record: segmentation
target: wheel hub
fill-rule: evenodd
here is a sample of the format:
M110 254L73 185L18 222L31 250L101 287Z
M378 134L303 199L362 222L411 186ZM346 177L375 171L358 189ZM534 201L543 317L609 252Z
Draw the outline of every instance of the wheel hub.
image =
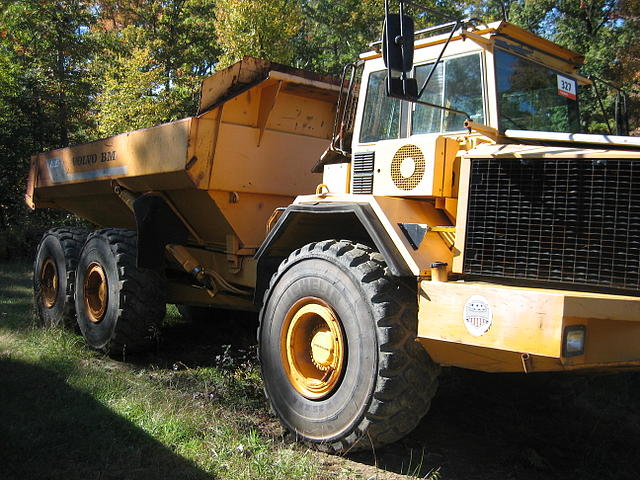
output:
M312 297L306 297L295 303L286 315L283 327L281 344L282 360L287 377L291 384L300 394L310 399L321 399L329 395L336 387L341 377L345 361L345 351L344 338L340 321L331 307L320 299Z
M84 283L84 303L89 320L94 323L100 322L103 318L105 314L108 301L108 287L106 275L101 265L93 261L87 268L85 272Z
M51 309L55 304L58 296L59 281L57 269L55 262L51 257L47 257L42 265L40 273L40 281L42 297L44 306Z
M333 334L328 330L319 330L313 337L311 341L311 359L318 368L325 370L331 366L333 360L335 348Z

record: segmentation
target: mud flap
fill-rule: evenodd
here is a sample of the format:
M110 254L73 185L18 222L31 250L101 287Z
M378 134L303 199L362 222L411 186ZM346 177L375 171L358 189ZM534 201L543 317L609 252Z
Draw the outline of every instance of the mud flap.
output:
M181 244L186 244L189 233L185 226L168 205L162 197L152 194L146 194L136 199L133 204L137 227L138 240L137 245L137 267L142 268L161 270L165 268L165 246L170 243Z

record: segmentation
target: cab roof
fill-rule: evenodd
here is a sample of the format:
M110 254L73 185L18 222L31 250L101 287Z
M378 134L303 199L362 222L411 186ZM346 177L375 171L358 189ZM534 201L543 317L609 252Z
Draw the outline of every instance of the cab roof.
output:
M584 56L578 53L536 35L506 21L500 21L478 26L472 29L461 30L452 37L451 42L467 38L472 39L482 37L493 45L504 43L518 46L524 49L529 49L536 53L545 54L567 63L575 70L584 64ZM416 49L445 43L450 34L443 34L419 38L415 42ZM359 55L362 60L370 60L381 56L380 50L374 50ZM374 43L379 46L381 42Z

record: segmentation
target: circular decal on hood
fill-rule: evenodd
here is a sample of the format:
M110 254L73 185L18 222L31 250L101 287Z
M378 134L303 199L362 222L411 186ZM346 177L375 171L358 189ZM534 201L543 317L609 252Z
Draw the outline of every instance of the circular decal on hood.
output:
M486 298L480 295L473 295L466 301L464 308L464 322L467 329L473 336L481 336L487 332L491 326L492 322L492 310Z

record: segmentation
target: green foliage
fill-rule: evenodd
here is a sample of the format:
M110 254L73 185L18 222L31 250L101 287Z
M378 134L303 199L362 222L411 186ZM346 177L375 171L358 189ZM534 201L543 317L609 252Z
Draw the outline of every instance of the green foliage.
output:
M21 239L28 238L30 229L65 218L51 213L28 214L22 200L30 155L43 151L180 118L195 113L200 82L208 75L248 54L316 71L339 74L345 64L358 59L358 54L369 49L368 43L379 39L383 14L383 0L13 0L0 3L0 162L3 174L0 178L0 227ZM471 16L487 22L508 16L508 20L586 56L587 64L582 71L623 87L630 94L631 128L640 130L640 2L619 0L426 0L419 2L456 17ZM581 95L583 122L591 132L607 131L615 98L611 91L600 84L606 115L602 113L593 88L585 88ZM417 28L440 21L429 15L416 15Z
M2 168L0 179L0 228L13 231L13 245L29 234L23 197L30 156L41 151L88 140L92 128L92 120L89 107L91 98L97 89L88 76L88 64L98 46L84 33L93 21L88 2L58 0L45 2L36 0L17 0L0 4L0 160ZM20 250L25 245L10 246L10 251Z
M83 132L89 121L87 107L88 99L95 91L95 86L88 81L87 74L88 60L97 47L83 31L92 24L92 17L89 11L89 2L60 0L45 2L34 0L18 0L7 4L0 14L0 24L6 29L1 41L4 61L10 61L14 66L13 72L20 88L19 97L12 97L15 106L26 116L32 130L32 146L36 148L49 148L53 146L64 146L84 139Z
M213 0L175 0L169 1L153 0L148 2L117 2L105 1L99 2L98 24L90 33L103 47L93 62L95 78L103 87L95 105L98 121L98 131L101 135L118 133L132 129L146 127L184 117L195 112L199 85L203 78L211 73L217 61L220 50L213 35L215 10Z
M217 67L219 69L224 68L240 60L247 55L286 64L291 63L294 57L294 48L293 39L300 31L300 25L302 18L302 12L300 2L292 0L273 0L266 2L262 0L217 0L216 5L216 13L215 30L219 44L224 52Z
M340 74L345 64L356 61L360 53L370 50L369 43L380 39L384 14L384 2L380 0L310 0L301 2L303 15L302 26L299 34L294 40L296 51L296 67L334 74ZM462 16L462 9L459 3L449 0L426 0L418 3L452 16ZM429 15L416 15L416 28L442 23L442 20Z
M345 64L353 62L361 52L368 50L368 43L378 39L381 33L381 20L383 16L383 2L372 0L314 0L302 2L304 15L301 33L295 40L297 65L302 68L336 74L340 73Z
M163 88L164 76L162 70L154 61L149 47L143 48L133 47L128 56L118 56L103 69L102 73L104 85L102 92L96 97L96 118L100 136L109 136L129 130L142 128L161 123L166 117L166 92ZM132 30L137 27L127 27Z

